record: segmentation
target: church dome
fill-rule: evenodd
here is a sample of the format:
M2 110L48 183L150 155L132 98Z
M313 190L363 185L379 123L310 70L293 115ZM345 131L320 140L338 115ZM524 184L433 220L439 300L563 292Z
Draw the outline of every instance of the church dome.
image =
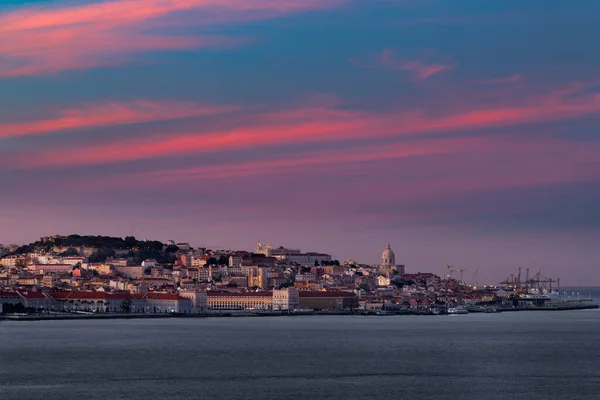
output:
M382 260L381 265L385 267L391 267L395 266L395 255L391 248L390 244L388 244L382 255Z

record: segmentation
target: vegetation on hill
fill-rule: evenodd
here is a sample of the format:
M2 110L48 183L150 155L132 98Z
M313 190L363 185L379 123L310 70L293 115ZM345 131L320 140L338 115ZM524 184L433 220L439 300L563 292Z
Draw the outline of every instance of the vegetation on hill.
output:
M104 236L85 236L74 234L65 237L54 237L49 241L44 242L38 241L19 247L13 254L24 254L36 251L41 251L50 252L56 247L66 249L59 255L64 256L69 256L78 255L81 247L92 248L96 249L88 258L90 262L105 262L108 258L117 256L117 251L129 250L126 257L132 265L139 265L143 260L154 258L158 263L165 264L175 263L176 257L175 253L180 249L176 246L165 247L161 241L147 241L137 240L134 236L128 236L123 238Z

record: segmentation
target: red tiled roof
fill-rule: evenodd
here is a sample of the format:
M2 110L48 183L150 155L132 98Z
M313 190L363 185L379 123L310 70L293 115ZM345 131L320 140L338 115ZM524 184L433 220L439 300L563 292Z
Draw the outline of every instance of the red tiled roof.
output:
M144 296L148 299L157 300L183 300L185 299L177 294L161 293L149 293Z
M351 292L337 291L329 291L325 292L319 291L300 291L299 293L300 297L306 297L304 298L314 297L327 298L350 297L355 297L355 294Z
M46 297L43 293L37 292L20 292L20 295L27 299L45 299Z
M103 292L54 292L49 294L49 296L57 300L104 300L107 298L107 294Z
M272 292L232 292L212 291L208 291L206 296L213 297L223 296L242 297L272 297Z

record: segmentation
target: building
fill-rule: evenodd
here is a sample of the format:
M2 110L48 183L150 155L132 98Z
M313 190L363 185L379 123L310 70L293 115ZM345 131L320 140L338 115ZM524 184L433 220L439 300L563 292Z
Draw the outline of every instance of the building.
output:
M253 292L235 293L212 291L207 292L208 304L208 308L212 310L246 310L251 309L268 310L272 309L273 301L272 292L262 291L264 292Z
M204 290L179 290L179 295L184 298L190 299L192 302L192 312L196 313L201 312L206 310L208 306L207 297L207 292Z
M131 279L139 279L143 277L144 275L144 267L140 265L141 266L114 266L114 272Z
M300 291L300 308L306 308L332 311L349 310L358 308L358 298L353 292L335 291Z
M263 246L261 242L259 240L254 249L254 254L261 254L267 257L271 257L272 246L267 242L266 245Z
M145 302L146 312L153 313L184 313L188 314L192 312L193 305L192 304L192 299L183 297L178 294L158 293L148 293L144 296Z
M178 295L179 294L161 293L133 294L127 293L83 292L75 292L52 292L47 295L52 300L50 308L58 310L101 312L153 313L192 313L192 300Z
M405 274L405 269L404 265L396 265L396 259L395 254L392 250L390 244L387 244L386 249L383 251L381 259L381 269L389 269L394 270L401 274Z
M155 268L157 263L155 259L147 259L143 261L142 260L141 266L144 268Z
M250 267L247 272L248 282L248 287L257 287L261 289L266 289L267 283L267 274L264 268L260 267Z
M320 264L324 261L332 261L332 256L327 254L311 252L304 253L299 249L290 249L282 246L275 249L268 243L263 246L260 241L255 245L254 254L258 254L266 256L267 258L272 257L278 260L287 262L289 264L297 264L307 266L314 266L316 262Z
M0 265L5 266L3 267L13 268L19 265L24 265L25 259L25 258L20 256L14 255L10 255L0 259Z
M298 309L300 308L300 298L298 289L290 287L278 290L273 290L273 310L278 311L286 311Z
M38 309L48 309L51 303L51 299L42 293L29 291L22 292L17 292L23 300L23 304L27 307Z
M15 305L20 303L24 303L23 299L22 298L19 294L20 293L10 291L6 292L0 291L0 304L10 304Z
M85 257L79 256L72 256L70 257L65 257L59 258L59 264L62 264L74 266L78 264L83 266L85 263Z
M73 266L69 264L35 264L27 268L33 270L36 274L59 273L69 273L73 271Z
M380 286L388 286L391 284L391 280L389 277L380 275L380 276L377 277L377 285Z

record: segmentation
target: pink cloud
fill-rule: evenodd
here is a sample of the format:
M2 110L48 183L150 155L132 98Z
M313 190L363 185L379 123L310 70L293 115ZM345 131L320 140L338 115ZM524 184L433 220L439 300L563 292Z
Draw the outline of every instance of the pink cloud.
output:
M202 35L194 36L182 36L145 33L144 28L158 19L166 17L177 11L199 12L205 24L211 24L248 19L269 18L284 14L331 7L341 4L344 0L281 0L277 1L267 0L248 1L240 0L144 0L143 4L138 0L115 0L53 8L45 7L28 7L0 15L0 77L51 74L66 70L72 70L119 64L128 60L131 53L159 50L171 50L196 49L208 47L227 47L246 43L249 38ZM193 27L196 21L188 21Z
M0 138L23 136L75 129L83 129L93 127L112 126L144 122L157 121L222 114L236 110L236 107L207 105L183 102L161 102L142 100L138 100L128 103L107 102L91 104L81 108L62 110L54 117L33 121L6 123L0 124Z
M451 68L451 65L446 63L434 63L421 60L410 60L399 57L396 51L392 49L387 49L376 56L371 56L359 58L354 58L349 61L362 68L371 69L382 69L388 71L400 71L411 72L417 80L424 80L443 71Z
M296 172L310 170L317 172L322 171L325 166L329 171L337 165L360 163L421 156L427 155L446 154L471 151L481 151L499 141L497 138L451 138L453 139L420 140L384 146L371 146L329 151L314 151L297 154L292 157L279 158L268 161L254 161L224 165L160 171L135 175L156 182L164 179L170 181L177 180L227 178L239 176L273 174L279 175L288 172Z
M539 97L524 99L509 106L492 106L485 108L477 104L465 105L441 115L433 116L420 111L391 110L385 113L377 113L319 108L286 110L255 115L251 122L229 129L204 133L196 132L150 136L140 139L130 140L126 138L120 141L94 145L88 148L63 146L58 153L52 148L33 154L18 155L15 163L23 167L58 167L70 165L92 165L207 152L222 152L244 149L313 143L356 141L375 138L428 135L485 128L513 126L528 123L567 120L600 113L600 94L579 92L581 88L573 88L552 92ZM49 124L65 127L66 122L60 119ZM192 106L189 111L182 111L183 115L198 113ZM154 112L146 113L156 119ZM166 112L167 116L176 111ZM9 128L4 128L7 135ZM31 130L39 129L34 126Z

